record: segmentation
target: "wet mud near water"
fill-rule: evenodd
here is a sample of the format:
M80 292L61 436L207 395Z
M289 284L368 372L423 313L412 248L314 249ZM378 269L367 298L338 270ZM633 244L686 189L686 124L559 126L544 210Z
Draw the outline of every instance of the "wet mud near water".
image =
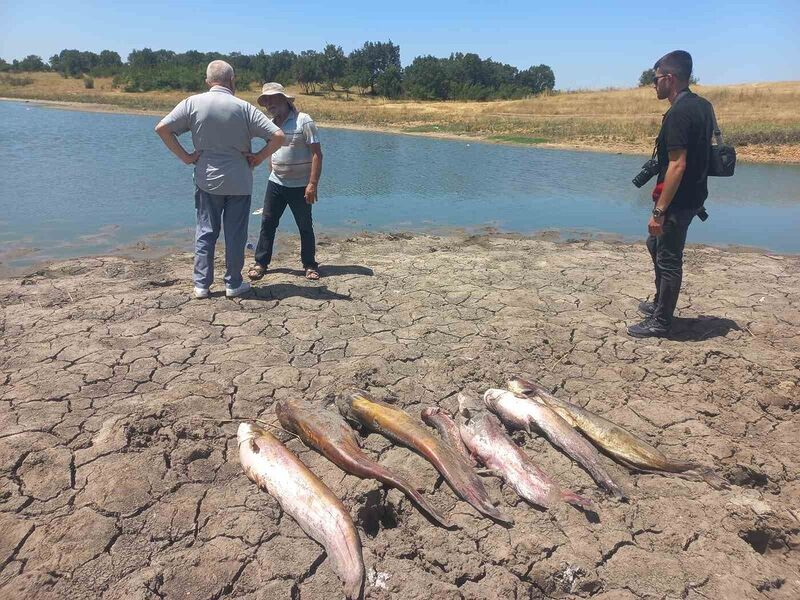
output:
M457 392L501 386L509 375L521 374L635 432L672 457L713 464L732 487L718 491L701 482L632 473L608 460L604 463L626 487L631 501L622 504L601 493L582 469L539 437L513 434L535 462L563 486L595 500L596 514L564 505L544 512L526 503L494 476L481 478L493 500L516 521L510 529L481 517L453 493L426 461L374 434L365 439L365 452L403 475L459 527L451 532L431 524L400 492L346 474L287 434L280 437L345 502L362 537L367 574L366 599L679 598L797 598L800 594L800 441L800 258L695 247L687 249L683 295L672 339L632 340L623 327L638 319L636 304L652 290L649 260L643 245L487 236L435 236L395 234L322 241L318 252L326 277L307 283L295 266L296 241L249 298L230 300L218 291L206 301L191 300L191 255L179 254L153 260L112 257L70 260L0 282L0 597L7 599L316 599L341 597L341 586L319 546L245 477L238 463L234 420L258 417L274 422L274 401L299 396L323 405L354 386L415 413L433 404L454 412Z

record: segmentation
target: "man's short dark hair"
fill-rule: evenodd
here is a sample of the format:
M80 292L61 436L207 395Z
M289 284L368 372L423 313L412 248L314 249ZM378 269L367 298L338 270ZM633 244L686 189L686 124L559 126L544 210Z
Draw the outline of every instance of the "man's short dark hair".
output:
M654 71L659 69L665 74L673 74L679 81L689 81L692 73L693 65L692 57L688 52L681 50L675 50L661 57L654 65Z

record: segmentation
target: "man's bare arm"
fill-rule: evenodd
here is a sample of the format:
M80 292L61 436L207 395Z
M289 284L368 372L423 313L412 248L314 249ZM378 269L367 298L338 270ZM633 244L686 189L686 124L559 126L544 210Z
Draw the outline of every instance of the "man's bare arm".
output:
M686 164L687 150L685 149L674 150L669 152L669 161L664 181L664 185L656 207L665 212L671 203L680 184L686 168Z
M682 180L686 167L686 163L687 149L674 150L669 152L669 162L665 176L663 188L655 207L662 211L666 211L673 199ZM663 215L658 218L651 216L648 225L648 230L650 234L658 236L663 234L663 226L665 218Z
M305 199L308 204L312 204L316 202L317 198L317 187L321 174L323 157L320 143L308 144L312 155L312 161L310 179L305 191Z
M277 130L271 137L268 143L257 153L244 153L251 168L255 168L268 158L277 150L282 146L285 138L285 133L281 130Z
M160 123L155 127L155 131L169 150L180 160L185 164L192 164L196 162L200 155L200 151L195 150L194 152L190 153L187 152L177 138L177 136L165 125Z

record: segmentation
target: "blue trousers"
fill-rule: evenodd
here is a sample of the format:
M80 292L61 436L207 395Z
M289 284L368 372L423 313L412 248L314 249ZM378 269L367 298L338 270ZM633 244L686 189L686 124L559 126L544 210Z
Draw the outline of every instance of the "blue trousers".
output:
M196 188L195 196L196 218L194 281L196 287L209 288L214 280L214 259L216 243L221 230L224 234L225 244L226 273L224 279L227 288L238 288L242 282L242 271L244 264L251 199L251 195L215 195Z

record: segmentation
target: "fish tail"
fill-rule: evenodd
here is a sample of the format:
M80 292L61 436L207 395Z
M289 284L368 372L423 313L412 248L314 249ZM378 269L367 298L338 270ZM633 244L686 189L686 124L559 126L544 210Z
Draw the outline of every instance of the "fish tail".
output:
M589 472L599 485L618 499L623 500L627 499L627 495L621 486L613 480L613 479L604 469L598 468L596 469L590 469Z
M708 485L717 490L728 489L730 486L727 481L720 476L710 467L700 464L688 462L670 462L664 470L688 478L699 481L705 481Z
M592 500L569 490L565 491L562 490L560 499L569 504L580 507L589 508L593 506Z
M344 586L343 590L347 600L357 600L361 597L364 580L363 572L356 577L349 578L349 580L344 582Z
M715 490L729 489L730 487L729 483L710 468L711 467L697 467L697 473L702 479L704 481Z
M380 480L403 492L406 496L424 512L445 528L452 528L453 526L451 522L434 508L429 503L424 497L407 482L403 479L395 476L391 476L386 478L380 478Z
M478 511L487 516L504 523L513 524L514 520L492 504L479 479L474 482L468 481L453 486L456 492Z
M361 475L375 479L389 486L397 489L405 495L420 509L427 514L437 522L446 528L451 528L452 524L448 519L431 506L425 498L404 478L391 472L380 464L362 460L354 457L354 471L359 471L355 474Z

